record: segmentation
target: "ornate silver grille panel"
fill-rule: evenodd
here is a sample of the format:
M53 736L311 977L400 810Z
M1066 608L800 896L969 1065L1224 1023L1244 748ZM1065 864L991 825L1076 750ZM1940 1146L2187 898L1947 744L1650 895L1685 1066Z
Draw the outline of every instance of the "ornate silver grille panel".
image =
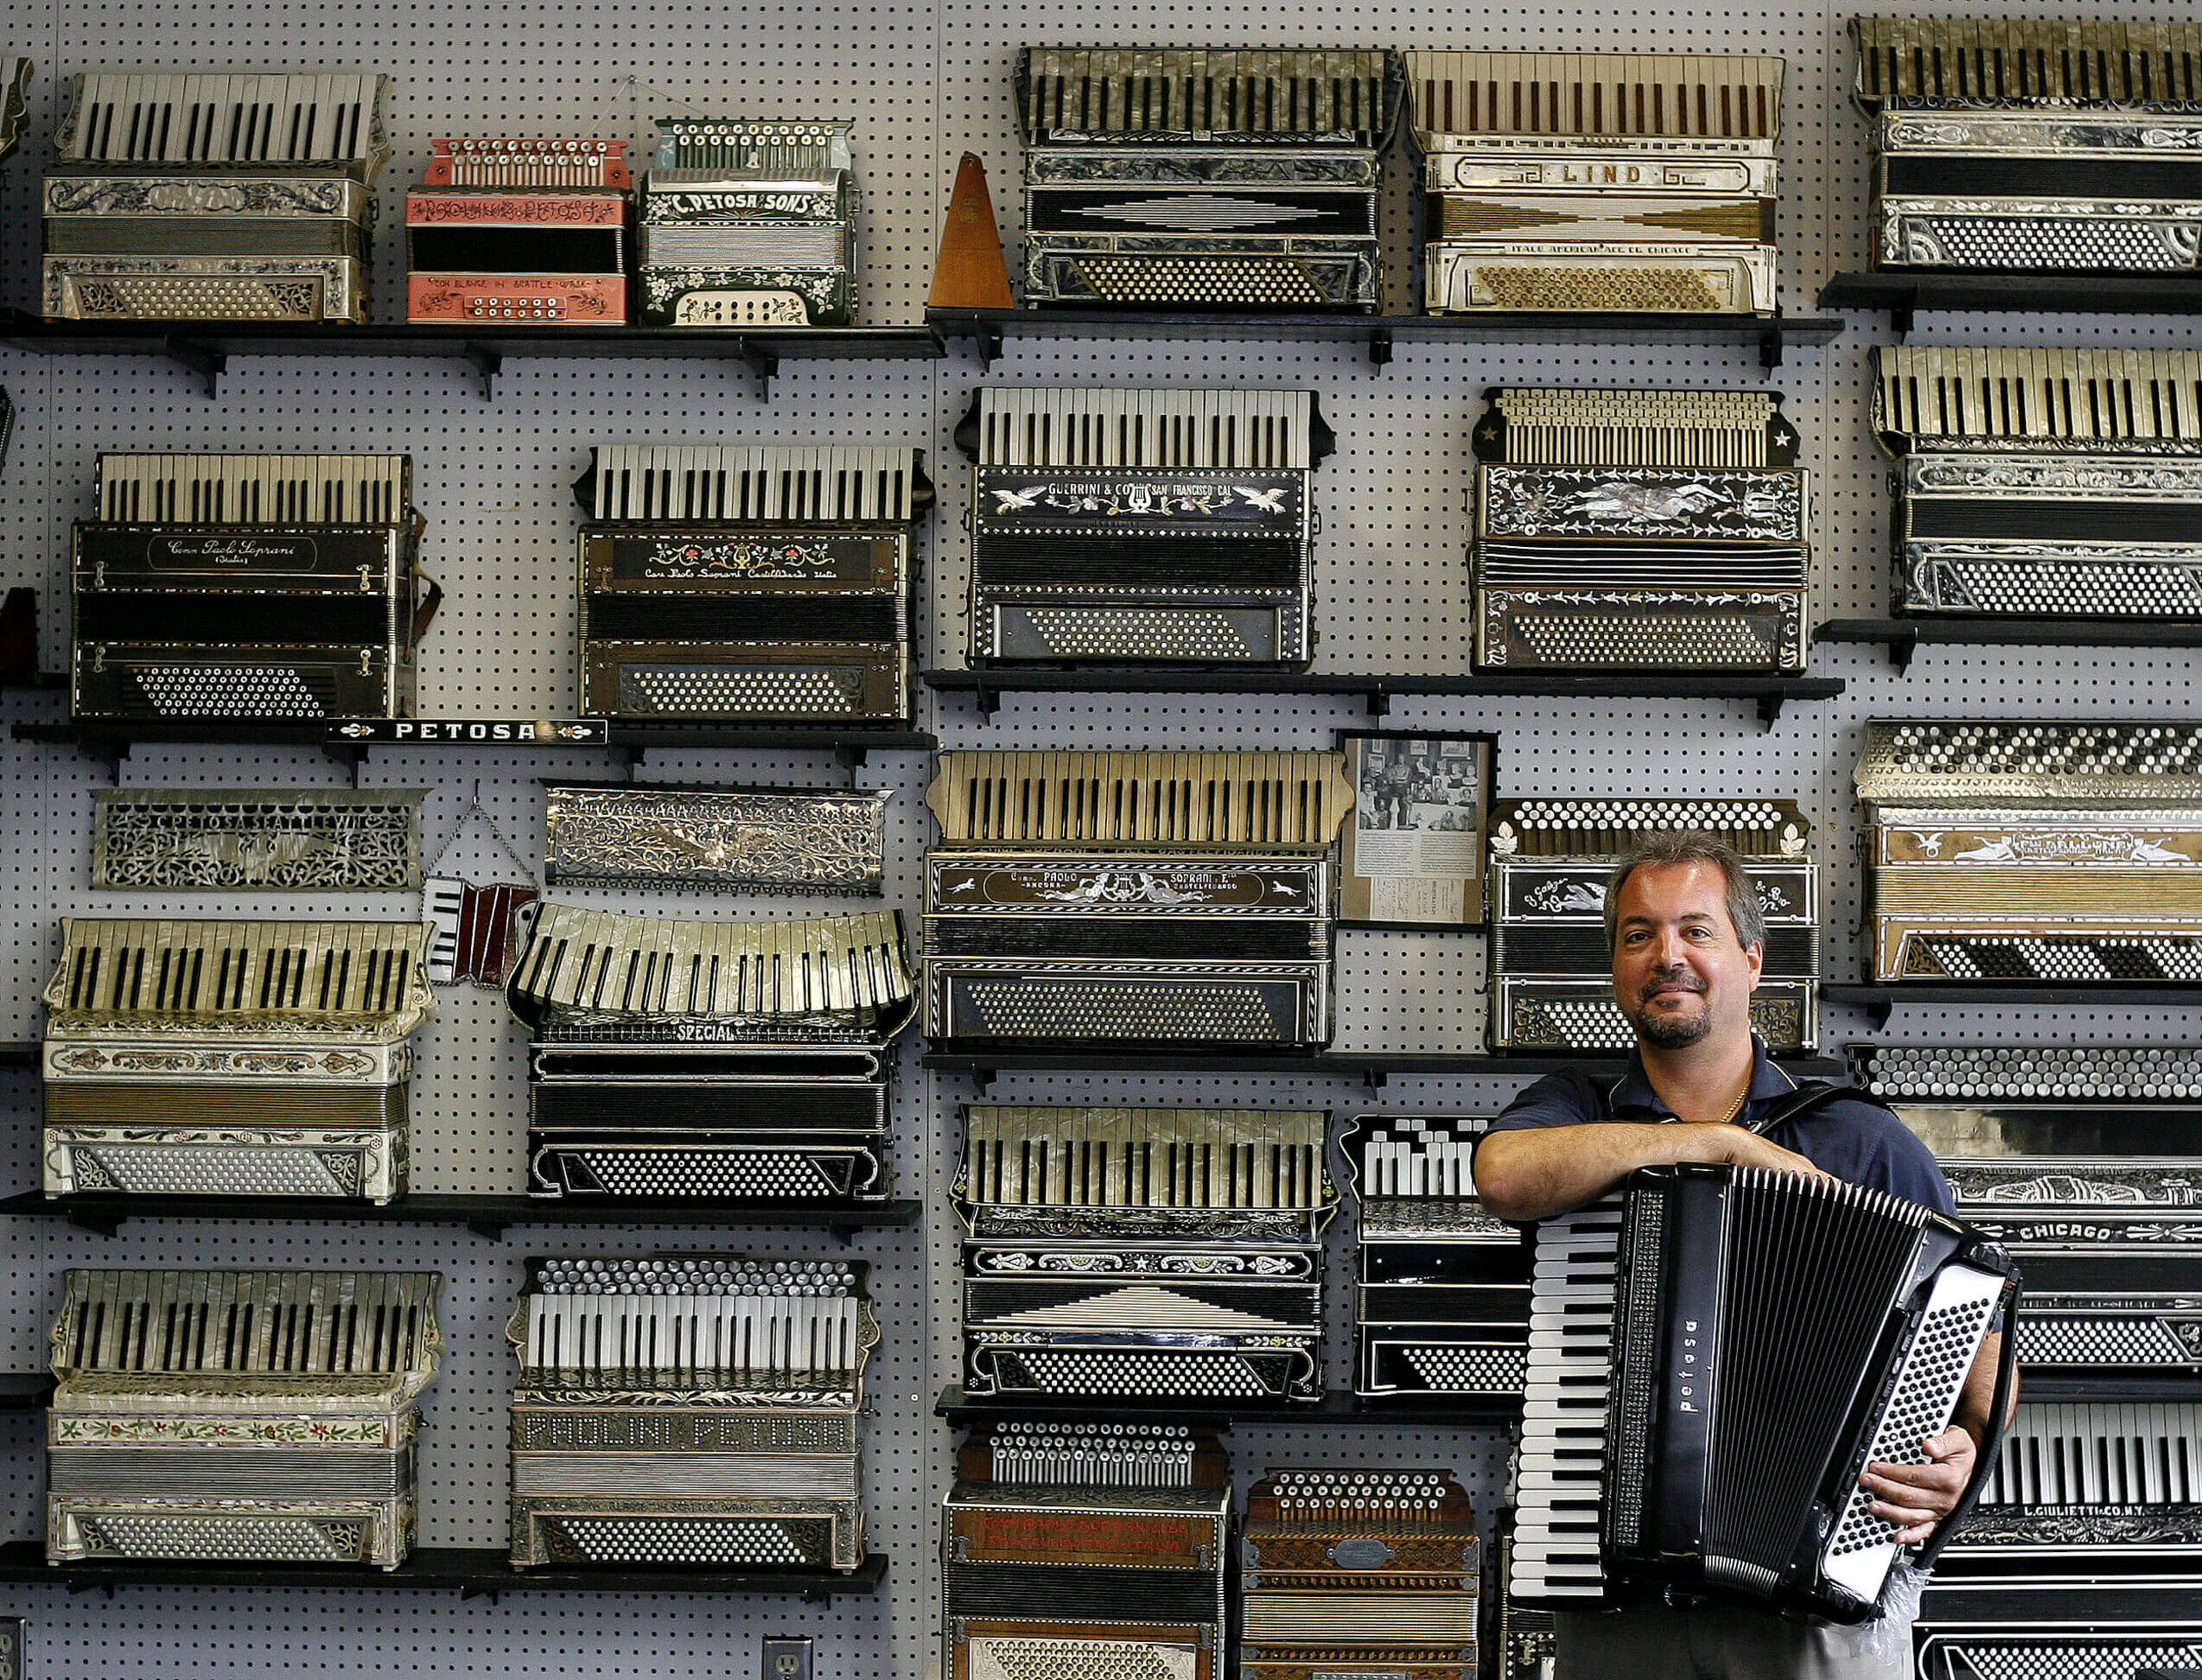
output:
M892 794L652 786L552 784L547 787L545 879L548 885L879 895L884 868L885 806Z
M413 890L421 883L419 809L424 792L416 790L133 789L93 791L92 883L96 888L145 890Z

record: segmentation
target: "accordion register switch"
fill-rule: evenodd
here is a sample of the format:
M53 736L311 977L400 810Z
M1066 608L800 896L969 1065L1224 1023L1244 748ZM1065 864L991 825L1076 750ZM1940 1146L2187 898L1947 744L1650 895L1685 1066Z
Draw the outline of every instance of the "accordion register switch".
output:
M1384 51L1029 48L1019 58L1015 92L1025 150L1025 306L1377 311L1381 301L1377 209L1383 148L1395 126L1402 91L1398 55Z
M1804 671L1810 646L1810 473L1795 465L1799 438L1772 391L1499 388L1486 392L1489 407L1473 430L1476 515L1471 558L1477 667L1487 671L1710 671L1792 673Z
M1432 314L1486 311L1696 312L1768 315L1778 311L1774 222L1784 73L1782 60L1741 55L1607 54L1415 51L1406 54L1413 138L1422 156L1424 306Z
M49 319L364 321L375 213L374 184L391 152L384 115L391 80L387 75L332 73L219 74L101 72L75 75L43 187L42 310Z
M626 247L633 205L625 142L565 138L463 138L434 139L424 181L406 195L409 322L484 321L533 324L623 325L629 320Z
M854 1570L864 1557L861 1422L863 1367L880 1338L862 1263L684 1255L605 1259L534 1258L507 1333L521 1365L512 1407L511 1560L515 1566L783 1565Z

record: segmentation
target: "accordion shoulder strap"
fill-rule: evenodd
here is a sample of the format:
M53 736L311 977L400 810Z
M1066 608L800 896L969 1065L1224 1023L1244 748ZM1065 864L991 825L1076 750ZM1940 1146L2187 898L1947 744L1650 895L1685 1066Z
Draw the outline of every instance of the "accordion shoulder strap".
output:
M1835 1085L1825 1081L1809 1080L1799 1083L1796 1091L1773 1106L1765 1116L1749 1124L1749 1130L1761 1136L1770 1135L1777 1127L1808 1117L1835 1102L1843 1100L1855 1101L1885 1109L1888 1105L1868 1091L1854 1086Z

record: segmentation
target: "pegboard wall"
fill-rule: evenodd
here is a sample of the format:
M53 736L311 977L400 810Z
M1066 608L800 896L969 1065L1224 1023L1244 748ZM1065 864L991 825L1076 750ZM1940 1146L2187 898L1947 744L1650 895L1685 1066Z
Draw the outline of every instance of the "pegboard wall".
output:
M391 73L397 156L384 176L374 319L400 318L403 194L438 135L587 133L646 147L655 115L849 116L857 119L860 319L872 325L918 320L958 156L983 157L1006 237L1019 233L1009 73L1017 46L1045 42L1753 51L1788 61L1780 220L1785 307L1804 315L1826 275L1866 265L1864 130L1845 99L1844 12L1792 4L1448 7L1292 0L1262 5L933 0L781 4L356 0L269 9L231 0L115 0L80 10L5 0L5 48L37 64L26 143L0 171L0 297L35 309L35 180L50 156L62 77L84 68L348 68ZM738 362L529 361L510 366L487 402L463 363L255 360L233 364L215 401L165 364L0 353L20 426L0 489L0 575L41 588L48 669L66 665L67 530L89 506L99 449L407 450L445 610L423 646L423 716L559 715L571 710L573 481L603 441L919 442L941 491L928 545L927 664L961 664L966 469L948 436L982 375L953 349L946 362L788 362L761 403ZM30 1615L33 1673L61 1677L757 1675L761 1634L813 1635L820 1680L918 1680L936 1660L936 1515L952 1446L931 1397L957 1376L955 1223L945 1202L968 1084L920 1075L906 1046L897 1100L900 1187L928 1201L922 1227L860 1233L885 1336L869 1374L871 1544L891 1559L884 1592L818 1608L766 1599L526 1594L494 1604L371 1592L127 1590L111 1601L37 1587L0 1588L0 1610ZM1010 340L996 382L1312 387L1340 442L1318 474L1321 670L1415 674L1467 667L1467 436L1486 386L1503 382L1743 387L1763 383L1746 350L1405 343L1384 370L1352 345L1127 340ZM1764 792L1802 802L1826 867L1830 979L1855 978L1859 892L1849 776L1868 716L2185 716L2195 714L2188 655L2176 650L1930 649L1900 678L1874 648L1823 647L1814 669L1849 682L1839 700L1792 704L1768 733L1737 702L1403 702L1385 727L1497 730L1503 795ZM46 1220L16 1220L0 1298L0 1367L38 1367L65 1266L284 1264L442 1270L449 1347L423 1436L423 1545L501 1546L511 1360L500 1333L527 1255L740 1247L763 1255L831 1251L826 1232L514 1232L500 1243L436 1228L137 1221L107 1240ZM0 869L16 935L0 960L0 1039L35 1038L61 914L402 915L410 895L132 895L88 889L89 796L106 771L64 748L0 742ZM1887 324L1862 315L1826 349L1794 348L1775 378L1816 474L1817 616L1880 615L1887 608L1885 469L1866 425L1863 352ZM926 702L945 746L1313 748L1366 722L1357 700L1011 696L993 720L953 694ZM524 1125L523 1033L491 992L443 990L414 1083L416 1188L517 1193ZM1480 1046L1482 940L1473 936L1354 932L1342 937L1340 1047L1466 1051ZM1178 1102L1487 1112L1512 1088L1496 1079L1396 1080L1380 1092L1318 1079L1004 1077L996 1099ZM424 788L427 850L449 838L474 791L524 852L540 851L543 776L606 774L600 756L420 750L376 753L363 783ZM1491 1503L1505 1446L1492 1432L1285 1423L1230 1437L1240 1480L1284 1463L1448 1465ZM1920 1041L2173 1041L2192 1033L2184 1013L2102 1010L1902 1012L1889 1032ZM134 754L120 772L130 785L336 786L344 771L307 750L175 748ZM1919 338L1938 343L2193 345L2197 329L2169 320L1941 316ZM888 900L915 916L927 764L910 754L875 755L857 781L894 789ZM839 775L826 755L717 753L650 755L649 780L816 786ZM43 1481L35 1422L0 1417L0 1531L35 1538ZM36 1081L3 1072L9 1189L35 1186ZM1351 1209L1332 1228L1330 1385L1346 1387ZM789 901L586 894L589 901L686 915L785 915ZM1408 309L1408 162L1390 161L1391 308ZM476 830L453 859L487 881L495 854ZM60 699L15 691L11 718L60 717ZM1863 1018L1828 1010L1824 1044L1863 1035ZM2160 0L2120 15L2169 20L2187 8Z

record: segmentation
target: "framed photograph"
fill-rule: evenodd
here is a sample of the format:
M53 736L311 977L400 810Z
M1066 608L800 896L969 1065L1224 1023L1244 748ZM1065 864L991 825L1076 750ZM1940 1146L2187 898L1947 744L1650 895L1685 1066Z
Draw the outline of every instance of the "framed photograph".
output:
M1340 926L1414 930L1477 928L1486 924L1485 886L1489 818L1497 737L1490 734L1345 731L1336 736L1355 794L1355 808L1345 831Z

